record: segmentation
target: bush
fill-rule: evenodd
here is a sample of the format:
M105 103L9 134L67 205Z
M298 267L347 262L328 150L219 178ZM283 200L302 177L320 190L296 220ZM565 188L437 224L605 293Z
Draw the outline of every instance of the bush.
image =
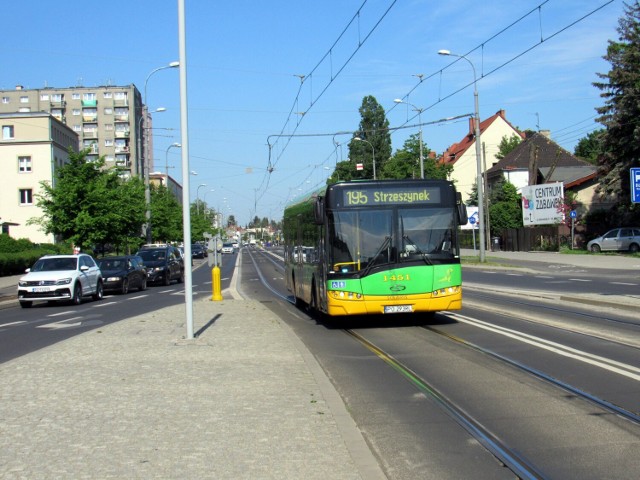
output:
M69 245L63 244L35 244L27 239L15 239L6 234L0 234L0 276L14 275L24 273L25 269L30 268L35 262L39 258L47 254L71 253L71 249Z

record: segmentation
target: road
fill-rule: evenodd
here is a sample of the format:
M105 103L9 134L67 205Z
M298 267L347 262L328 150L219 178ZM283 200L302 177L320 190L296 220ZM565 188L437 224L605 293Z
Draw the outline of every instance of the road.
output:
M106 294L100 302L85 298L82 304L76 306L62 303L49 306L46 302L36 302L31 309L21 309L17 301L3 305L0 327L0 363L36 350L78 334L121 320L184 302L184 284L173 282L169 287L150 284L146 291L133 291L126 295ZM194 259L192 270L193 297L212 295L212 281L211 272L206 260ZM221 274L222 289L228 288L238 254L223 255ZM15 297L17 285L4 288L5 298Z
M464 268L464 307L461 311L436 314L435 320L427 321L417 316L398 316L355 318L329 322L294 306L284 286L281 250L244 248L236 274L241 295L261 302L291 327L324 369L389 479L434 478L438 479L555 478L636 478L640 467L640 396L640 322L636 312L602 305L584 305L579 302L603 291L612 296L637 293L638 279L634 271L627 272L549 265L521 265L519 269ZM0 330L0 356L10 358L76 333L183 300L181 285L155 287L141 295L135 292L73 307L35 307L28 312L16 307L4 310ZM210 294L209 268L194 266L194 295ZM233 261L223 263L223 289L228 285Z
M288 304L278 252L267 255L251 250L241 263L241 292L260 300L287 322L315 356L335 386L389 478L485 479L504 478L636 478L640 467L637 451L640 447L638 384L640 380L640 323L635 312L580 304L574 301L558 302L557 298L605 290L612 293L637 292L638 282L633 273L607 272L586 269L556 268L552 263L537 269L464 269L463 276L472 285L465 287L463 311L437 314L435 321L425 322L414 316L362 318L328 322ZM558 295L550 299L536 291ZM521 290L532 295L513 294Z

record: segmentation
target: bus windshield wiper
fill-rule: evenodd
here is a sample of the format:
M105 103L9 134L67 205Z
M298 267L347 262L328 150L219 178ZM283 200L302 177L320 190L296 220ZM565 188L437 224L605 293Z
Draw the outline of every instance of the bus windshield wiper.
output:
M416 254L420 256L427 265L434 265L431 261L427 256L407 234L403 234L403 244L407 245L411 245L413 247L412 251L406 250L407 255Z
M383 242L377 251L374 255L369 261L365 269L361 271L360 277L363 277L367 275L373 266L376 260L381 254L390 244L391 236L386 236Z

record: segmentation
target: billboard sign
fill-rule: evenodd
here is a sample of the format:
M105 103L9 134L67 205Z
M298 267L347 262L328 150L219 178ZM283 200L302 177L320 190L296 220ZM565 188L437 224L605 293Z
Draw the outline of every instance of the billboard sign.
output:
M522 201L523 223L525 226L532 225L546 225L558 223L564 220L564 216L562 207L564 203L564 194L563 183L558 182L547 184L524 186L521 190Z

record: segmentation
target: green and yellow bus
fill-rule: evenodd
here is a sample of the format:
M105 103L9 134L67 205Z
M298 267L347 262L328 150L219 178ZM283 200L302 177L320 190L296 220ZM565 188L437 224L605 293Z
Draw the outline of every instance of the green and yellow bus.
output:
M451 182L442 180L380 180L343 182L329 185L295 200L285 208L283 225L286 285L298 304L307 304L311 309L333 316L418 312L431 312L460 309L462 305L462 281L458 238L459 226L467 223L466 209Z

